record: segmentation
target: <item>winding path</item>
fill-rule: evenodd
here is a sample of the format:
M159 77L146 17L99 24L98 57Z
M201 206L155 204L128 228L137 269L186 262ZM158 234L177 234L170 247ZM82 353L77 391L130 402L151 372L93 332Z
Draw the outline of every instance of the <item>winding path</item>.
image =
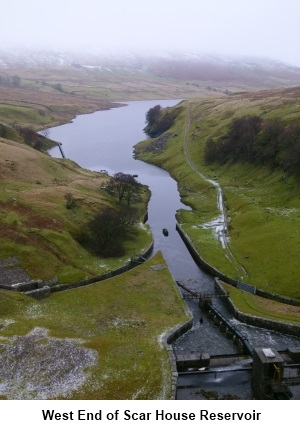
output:
M214 186L217 192L217 205L219 212L218 217L207 223L202 226L205 228L209 228L214 229L221 244L227 258L233 265L239 277L244 277L248 275L244 267L240 265L234 256L229 247L229 241L227 223L226 212L224 203L223 192L221 187L218 182L208 178L204 174L199 171L193 162L190 156L188 148L188 138L190 125L191 121L190 112L190 103L188 102L186 113L186 120L185 125L183 146L184 152L185 157L188 164L193 171L205 181L209 183Z

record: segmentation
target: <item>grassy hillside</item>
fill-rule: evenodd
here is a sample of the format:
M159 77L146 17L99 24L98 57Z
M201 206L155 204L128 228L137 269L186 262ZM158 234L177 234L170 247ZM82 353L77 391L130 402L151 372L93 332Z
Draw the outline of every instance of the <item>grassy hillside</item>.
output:
M49 279L58 277L59 282L70 282L95 276L123 264L149 246L151 242L151 233L145 228L135 226L124 244L125 254L118 259L110 258L102 259L92 254L79 244L76 238L91 218L105 207L117 207L116 198L110 195L101 188L109 178L105 175L85 170L69 160L57 159L41 153L23 144L0 138L1 159L0 164L0 179L1 247L0 259L14 257L20 262L20 266L33 279ZM134 205L139 211L140 219L143 219L150 193L141 193L142 200ZM66 196L70 194L76 202L75 206L68 210Z
M34 126L40 129L44 127L68 121L78 114L110 107L112 101L118 101L152 99L188 99L205 96L210 97L228 97L232 92L294 86L299 82L300 69L283 64L254 58L241 59L193 56L148 57L129 55L120 57L78 54L76 57L69 54L48 52L38 53L24 52L17 54L1 51L0 78L0 123L10 124L15 123L21 126Z
M166 265L161 255L157 254L153 259L121 276L96 284L55 294L39 302L24 295L0 290L0 326L1 330L0 349L1 364L0 373L0 399L97 399L169 399L171 394L171 369L168 354L161 342L161 337L164 332L187 319L184 301L179 295L174 282L167 269L161 270L152 270L151 265Z
M0 357L3 364L0 371L0 399L169 399L172 387L171 368L168 355L161 342L161 336L167 330L187 319L186 308L162 257L159 253L145 264L111 280L70 291L54 294L40 302L24 295L0 290ZM152 240L151 232L140 222L130 227L122 244L124 252L121 256L103 258L84 247L78 239L87 231L88 223L98 213L119 206L117 197L108 193L103 187L109 179L107 175L82 169L70 160L53 158L34 149L32 139L28 143L19 131L19 127L36 130L71 120L77 114L111 107L110 101L102 101L103 91L95 89L95 83L85 81L86 73L80 74L80 84L73 75L44 70L45 75L29 73L30 77L22 76L21 85L17 88L0 86L0 212L1 218L0 283L9 284L31 279L56 279L60 283L69 283L97 276L127 263L133 257L147 250ZM138 198L132 198L131 207L137 210L139 221L143 220L149 198L149 191L144 187ZM162 265L164 270L152 270L151 265ZM60 81L62 92L52 86ZM69 209L67 195L75 203ZM124 89L119 81L118 87L124 97ZM144 92L142 82L139 92ZM20 73L15 68L11 73Z
M214 96L215 92L207 91L205 83L200 86L187 85L187 83L176 79L159 77L145 71L133 70L125 68L118 68L114 71L72 67L52 68L39 67L35 68L19 65L12 68L4 68L5 74L10 77L16 75L20 77L20 83L18 87L0 85L0 123L8 125L16 124L25 127L32 126L37 130L70 121L76 115L117 106L119 101L151 99L180 99L205 94ZM116 101L113 105L111 101Z
M193 208L192 212L179 211L178 218L184 229L189 235L202 256L211 264L231 276L252 283L265 290L300 299L298 284L300 273L298 262L300 253L300 214L299 181L298 177L286 175L283 171L266 166L235 161L224 164L205 164L204 159L206 142L210 138L216 139L226 134L232 119L250 115L258 115L264 122L278 117L286 125L299 124L300 116L299 106L300 96L300 88L285 90L277 90L238 94L226 98L197 100L182 103L172 110L182 109L174 124L167 132L169 136L166 143L159 150L153 151L155 140L142 143L137 146L136 153L139 158L167 168L178 181L182 199ZM201 175L219 182L223 190L225 202L228 227L228 248L224 250L213 229L205 228L205 224L218 216L216 188Z
M8 125L16 125L24 127L32 127L36 129L40 129L67 122L73 118L78 114L109 108L111 104L108 100L104 101L94 98L88 98L85 94L76 96L69 93L64 93L42 85L33 87L26 84L26 80L21 80L22 84L18 88L10 87L0 86L0 123Z
M289 305L263 298L257 295L254 295L238 289L222 282L223 288L228 292L233 303L240 311L250 315L270 320L278 321L282 321L286 323L300 325L300 310L299 306L295 306Z

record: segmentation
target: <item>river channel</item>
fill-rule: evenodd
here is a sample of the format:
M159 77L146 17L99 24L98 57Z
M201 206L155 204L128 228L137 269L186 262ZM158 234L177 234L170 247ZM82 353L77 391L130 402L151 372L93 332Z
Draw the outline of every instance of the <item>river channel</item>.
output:
M175 214L178 209L191 210L180 201L177 184L165 170L133 158L133 146L138 142L147 138L143 131L145 124L145 114L152 107L159 104L163 107L176 105L181 100L152 100L150 101L130 101L123 107L116 108L78 116L70 123L48 129L50 138L61 143L65 156L85 168L96 171L105 170L110 174L121 172L138 175L138 181L149 186L151 194L148 210L148 223L151 228L154 240L154 252L161 250L175 280L179 281L189 288L197 292L214 290L214 279L198 267L191 256L175 228L176 224ZM203 314L204 324L199 324L200 312L196 301L187 300L187 304L193 314L194 324L192 329L175 342L174 346L175 352L179 354L193 352L200 353L207 352L211 355L233 354L238 352L236 346L222 334L216 326ZM220 300L214 299L213 303L247 338L252 347L272 347L278 350L283 350L289 347L300 346L300 339L285 335L272 331L249 326L241 323L233 318L223 306ZM49 151L52 156L61 157L58 147ZM162 233L162 228L167 228L170 233L166 238Z

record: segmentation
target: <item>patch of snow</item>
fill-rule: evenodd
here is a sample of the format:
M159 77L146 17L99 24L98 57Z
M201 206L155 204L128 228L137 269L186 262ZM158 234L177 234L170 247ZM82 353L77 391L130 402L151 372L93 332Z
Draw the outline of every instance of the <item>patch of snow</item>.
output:
M288 216L298 211L297 210L296 208L282 208L270 207L266 207L265 210L273 214L281 216Z
M10 399L18 399L23 400L67 398L75 391L79 389L87 382L89 375L87 369L95 365L98 359L98 354L93 350L82 346L83 340L79 339L57 338L48 335L48 329L37 327L24 336L17 335L9 338L5 338L5 342L0 340L0 359L2 364L0 368L0 395Z
M13 320L8 319L4 320L0 320L0 330L6 327L11 324L15 323L15 321Z
M117 329L120 328L126 327L137 328L144 327L146 324L144 320L138 319L131 319L115 318L114 320L110 321L110 327L117 328Z
M43 310L39 303L31 303L27 306L26 311L27 316L31 319L39 318L43 316Z
M107 268L108 267L107 264L103 263L98 263L98 267L103 268Z
M145 224L141 222L140 222L136 224L138 225L137 226L142 229L145 230L149 230L148 226Z

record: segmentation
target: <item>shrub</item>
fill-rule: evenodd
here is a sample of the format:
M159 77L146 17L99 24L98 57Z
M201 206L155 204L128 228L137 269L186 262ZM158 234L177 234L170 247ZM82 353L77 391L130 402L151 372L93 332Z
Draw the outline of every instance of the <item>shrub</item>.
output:
M127 207L123 207L117 210L112 208L106 208L101 212L100 212L85 226L84 230L77 237L78 242L95 254L104 257L121 257L124 253L123 242L132 226L136 223L137 215L137 210Z

